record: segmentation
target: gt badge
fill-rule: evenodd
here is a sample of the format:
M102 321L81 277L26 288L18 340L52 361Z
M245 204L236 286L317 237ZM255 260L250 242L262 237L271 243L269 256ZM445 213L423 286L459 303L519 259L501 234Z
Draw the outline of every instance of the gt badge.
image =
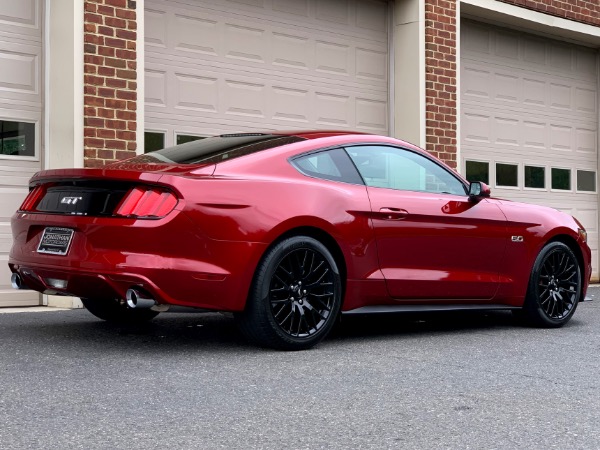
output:
M63 204L74 205L80 200L82 200L82 197L63 197L60 203Z

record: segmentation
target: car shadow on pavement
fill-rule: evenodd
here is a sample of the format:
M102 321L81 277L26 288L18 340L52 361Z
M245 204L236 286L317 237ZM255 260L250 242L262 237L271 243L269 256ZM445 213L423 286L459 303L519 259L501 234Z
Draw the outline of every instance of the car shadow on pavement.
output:
M487 330L491 331L516 327L521 328L525 326L521 321L514 317L510 311L447 311L443 312L375 314L359 316L343 316L335 332L335 336L341 339L350 339L358 337L397 336L431 334L467 333L473 330Z
M152 351L204 353L228 351L233 353L263 351L245 340L236 327L232 317L215 313L165 313L150 322L133 326L115 325L98 320L85 311L68 311L44 314L44 323L30 321L17 327L19 334L26 334L29 340L38 339L61 346L89 347L89 351L96 351L100 348L122 352L145 353ZM329 342L337 346L360 342L435 335L444 336L477 332L502 333L508 330L522 332L528 329L506 311L481 312L407 313L358 316L343 316L328 338L316 348L326 348ZM581 324L574 318L566 327L576 327Z

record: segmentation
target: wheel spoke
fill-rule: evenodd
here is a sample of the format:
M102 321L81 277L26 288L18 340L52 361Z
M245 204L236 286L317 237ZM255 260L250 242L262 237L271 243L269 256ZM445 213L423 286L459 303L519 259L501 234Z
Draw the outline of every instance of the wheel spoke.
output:
M306 308L320 316L322 319L326 319L328 317L320 311L314 308L313 307L308 301L305 301L304 304ZM328 307L327 310L328 311L329 311Z
M274 277L275 279L284 286L287 287L287 283L276 273L275 272Z
M330 269L326 269L323 273L318 279L318 280L308 285L307 287L312 287L320 283L323 278L328 274L329 270Z

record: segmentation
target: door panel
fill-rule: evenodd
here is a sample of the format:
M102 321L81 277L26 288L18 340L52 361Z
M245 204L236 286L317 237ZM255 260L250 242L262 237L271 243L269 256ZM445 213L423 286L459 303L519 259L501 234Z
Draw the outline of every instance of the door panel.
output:
M508 239L505 217L496 205L485 200L476 203L470 202L466 196L400 191L390 189L369 187L368 191L373 212L373 221L377 242L380 264L391 296L398 299L489 299L494 296L499 282L499 269Z
M380 263L390 295L398 299L491 299L498 288L500 266L508 238L505 217L496 204L486 201L469 201L465 184L452 171L424 153L398 147L379 145L362 145L345 148L368 187Z

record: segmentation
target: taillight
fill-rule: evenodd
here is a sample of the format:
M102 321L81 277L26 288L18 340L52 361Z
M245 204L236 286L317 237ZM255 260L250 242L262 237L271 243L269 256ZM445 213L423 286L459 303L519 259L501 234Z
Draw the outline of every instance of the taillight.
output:
M135 187L129 191L116 209L115 215L120 216L139 218L157 218L164 217L174 209L177 203L177 198L171 193L162 189L151 187Z
M40 186L36 186L35 188L31 190L24 201L19 209L21 211L33 211L38 202L44 193L44 189Z

